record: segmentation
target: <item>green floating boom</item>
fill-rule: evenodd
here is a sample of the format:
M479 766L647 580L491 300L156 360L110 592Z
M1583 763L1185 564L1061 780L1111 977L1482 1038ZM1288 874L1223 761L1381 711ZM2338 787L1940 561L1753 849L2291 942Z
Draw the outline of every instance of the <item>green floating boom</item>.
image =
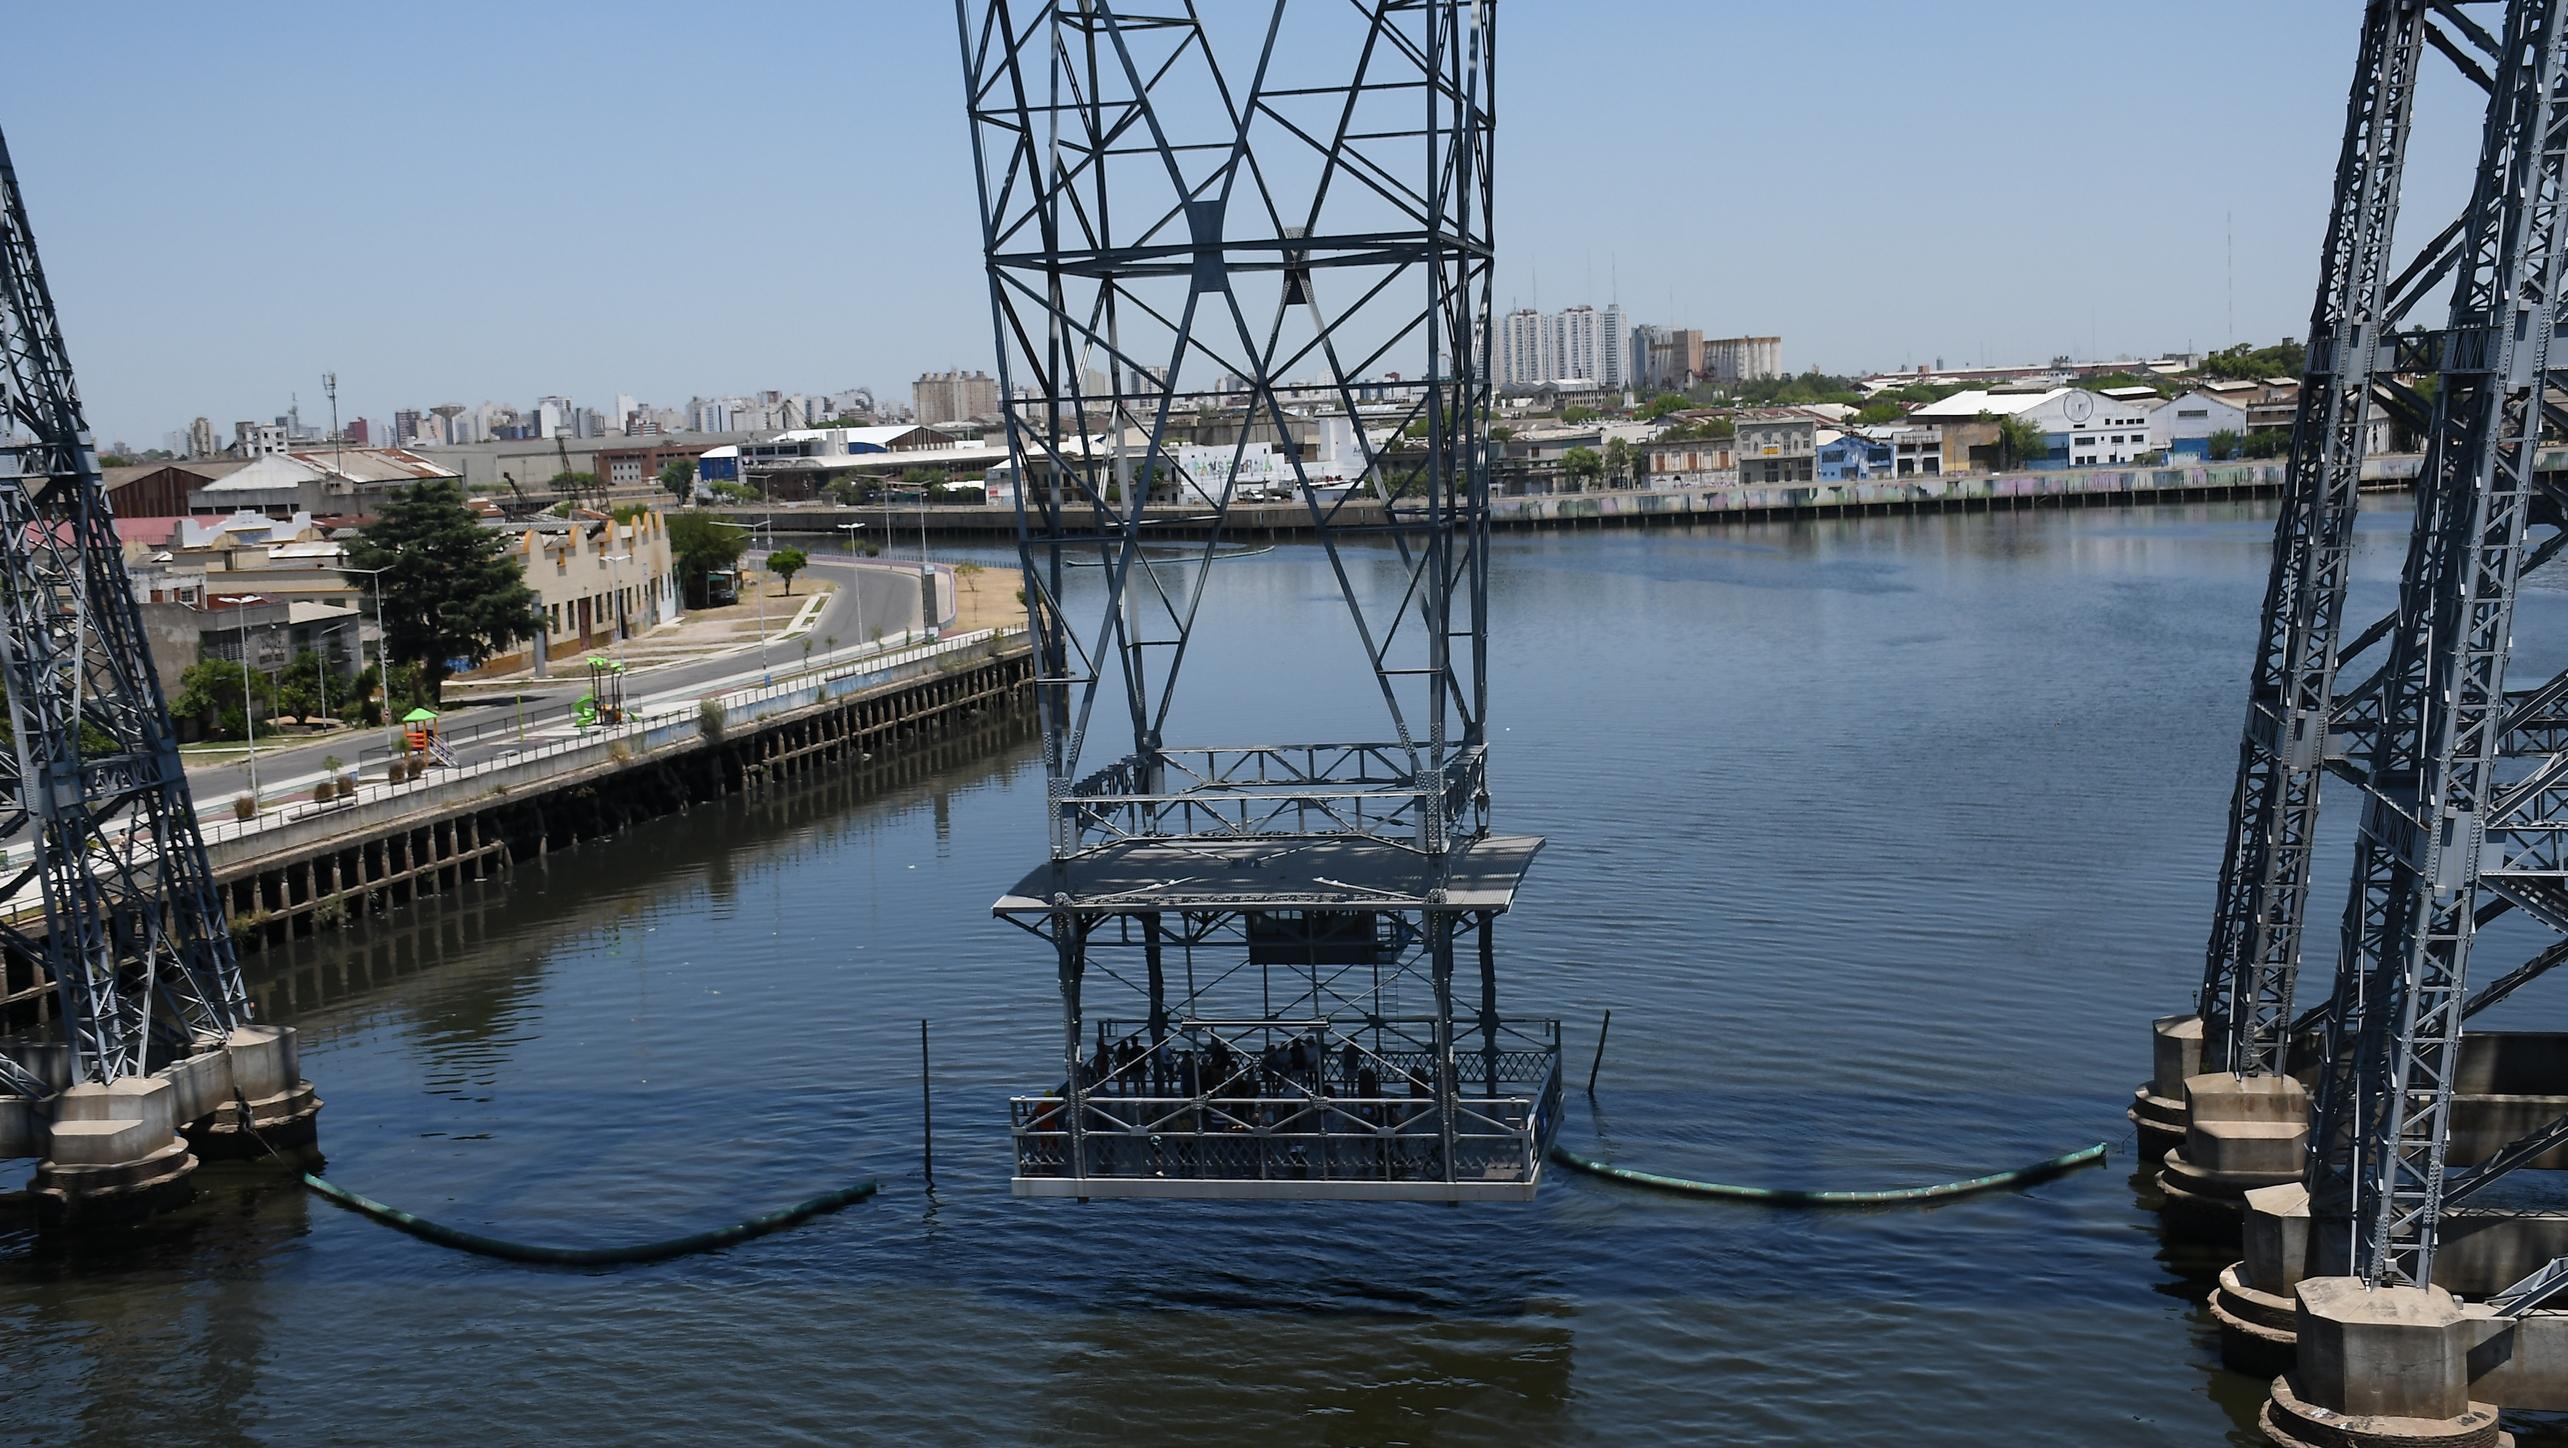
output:
M303 1173L300 1179L308 1188L332 1202L417 1238L465 1252L525 1264L583 1267L648 1263L724 1248L780 1230L877 1194L879 1183L870 1179L804 1200L786 1208L730 1226L660 1240L621 1246L574 1248L521 1243L442 1225L342 1188L315 1174Z
M1958 1197L2033 1184L2103 1160L2108 1148L2101 1143L2041 1162L1985 1176L1926 1186L1874 1190L1834 1191L1759 1187L1696 1181L1617 1166L1581 1156L1555 1144L1549 1158L1568 1169L1624 1183L1677 1194L1784 1207L1825 1208L1909 1203Z

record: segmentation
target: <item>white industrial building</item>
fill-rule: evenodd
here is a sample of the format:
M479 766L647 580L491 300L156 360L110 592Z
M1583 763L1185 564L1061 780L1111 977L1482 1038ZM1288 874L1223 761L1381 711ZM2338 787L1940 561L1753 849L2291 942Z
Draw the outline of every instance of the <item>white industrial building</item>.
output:
M2047 444L2046 455L2026 461L2030 468L2079 468L2137 463L2153 449L2149 409L2083 389L2057 388L2040 392L1965 391L1918 408L1908 416L1911 423L1933 423L1948 429L1963 428L1987 418L2021 418L2041 429ZM1950 467L1958 453L1948 442L1943 459Z
M2182 395L2157 408L2151 415L2151 442L2154 449L2166 452L2171 457L2207 458L2209 440L2215 433L2230 432L2243 436L2247 429L2246 409L2207 391L2196 390Z

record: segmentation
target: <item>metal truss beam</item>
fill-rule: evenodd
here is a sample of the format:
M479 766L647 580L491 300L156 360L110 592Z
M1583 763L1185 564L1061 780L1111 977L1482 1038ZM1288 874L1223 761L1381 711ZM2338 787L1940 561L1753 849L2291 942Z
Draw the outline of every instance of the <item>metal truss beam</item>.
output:
M1049 858L999 909L1050 945L1064 1012L1059 1086L1014 1104L1019 1190L1028 1194L1490 1198L1531 1193L1558 1113L1557 1023L1502 1020L1497 1011L1493 906L1469 905L1474 853L1492 848L1486 763L1487 582L1495 50L1490 0L1298 0L1200 10L1191 0L957 0L958 24L1043 729ZM1283 673L1229 681L1310 730L1284 742L1172 742L1203 690L1189 667L1250 451L1278 460L1332 576L1355 702L1329 711L1308 679ZM1166 504L1185 504L1201 540L1182 545L1152 532ZM1456 955L1477 946L1479 1004L1457 1006Z
M2348 1232L2354 1271L2371 1283L2426 1284L2446 1195L2445 1156L2472 941L2486 907L2481 887L2538 913L2545 887L2556 892L2560 768L2508 752L2509 725L2519 704L2504 688L2513 614L2537 509L2536 456L2559 328L2568 178L2568 0L2517 0L2507 14L2441 367L2411 540L2364 763L2353 892L2347 907L2319 1086L2309 1179L2319 1219Z
M0 744L0 838L32 837L32 862L0 874L0 902L43 905L43 938L1 923L0 935L47 966L55 982L77 1077L98 1081L128 1076L247 1022L248 1007L157 676L152 668L90 437L6 142L0 137L0 422L0 678L5 678L9 738Z
M2391 251L2418 64L2430 30L2428 0L2374 0L2365 7L2363 37L2352 87L2273 556L2215 910L2197 1003L2205 1021L2206 1067L2263 1073L2283 1071L2309 886L2351 539L2376 369L2391 322L2453 264L2461 227L2446 228L2394 279Z
M1292 26L1347 56L1351 81L1295 85L1277 49L1288 7L1272 5L1247 64L1224 66L1192 4L959 0L958 13L1012 462L1019 476L1019 553L1036 637L1056 856L1111 842L1129 822L1183 837L1194 813L1165 740L1235 495L1229 485L1254 446L1279 452L1326 556L1380 706L1333 737L1382 740L1423 807L1404 821L1409 843L1430 855L1481 827L1476 799L1453 808L1443 781L1485 741L1486 523L1493 33L1486 0L1293 7ZM1152 499L1193 501L1211 516L1201 542L1174 548L1149 534ZM1351 544L1387 540L1398 571L1388 602L1358 584ZM1169 800L1106 815L1076 802L1084 781L1109 776L1120 801ZM1323 811L1282 807L1262 827L1279 835L1338 827ZM1340 515L1358 497L1379 504L1384 521L1357 526ZM1236 811L1210 833L1241 833Z

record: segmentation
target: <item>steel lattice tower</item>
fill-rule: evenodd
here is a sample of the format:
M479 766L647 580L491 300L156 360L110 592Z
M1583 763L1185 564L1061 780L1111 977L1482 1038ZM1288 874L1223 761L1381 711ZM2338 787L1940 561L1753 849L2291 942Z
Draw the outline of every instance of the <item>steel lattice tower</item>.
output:
M2457 1183L2445 1180L2450 1110L2464 1018L2563 955L2556 946L2475 999L2465 994L2470 950L2479 923L2509 909L2568 932L2568 759L2556 718L2568 675L2511 695L2504 680L2520 580L2568 541L2560 484L2535 472L2565 315L2559 305L2568 224L2568 0L2518 0L2508 10L2447 330L2418 340L2440 379L2387 664L2340 710L2357 735L2362 808L2354 881L2329 1009L2309 1181L2315 1213L2347 1231L2354 1273L2374 1285L2428 1282L2442 1210L2568 1137L2568 1123L2554 1123L2506 1147ZM2529 542L2536 522L2550 531L2536 547Z
M1039 680L1050 854L996 909L1052 946L1064 1005L1060 1086L1014 1103L1021 1194L1482 1199L1530 1195L1558 1115L1557 1022L1503 1020L1497 1010L1494 929L1540 841L1491 833L1486 775L1486 593L1494 38L1490 0L1397 0L1269 6L1210 25L1183 0L957 0L958 20ZM1361 708L1318 742L1176 747L1189 649L1236 495L1232 485L1253 450L1279 457L1325 555L1370 674ZM1201 544L1146 550L1153 500L1191 499ZM1478 1002L1457 1004L1456 961L1475 955ZM1360 586L1388 557L1395 587ZM1278 703L1296 702L1297 680L1277 676Z
M0 839L33 838L33 860L13 848L0 893L14 903L40 891L46 926L41 940L2 922L0 935L46 965L56 983L76 1079L106 1081L134 1075L223 1038L247 1022L247 1002L196 822L170 719L148 653L86 423L5 140L0 138L0 351L6 351L5 416L0 423L0 672L6 682L10 744L0 750ZM0 1089L41 1097L52 1089L0 1056Z
M2392 271L2392 246L2419 63L2429 43L2481 87L2498 41L2451 0L2373 0L2367 5L2309 335L2308 358L2293 434L2217 896L2197 1007L2203 1019L2204 1068L2276 1076L2287 1070L2324 768L2344 758L2337 678L2342 660L2362 654L2386 636L2388 620L2346 644L2342 636L2350 545L2372 406L2376 398L2414 428L2426 424L2428 403L2394 378L2405 367L2395 327L2449 278L2460 259L2466 216L2441 229L2404 267Z

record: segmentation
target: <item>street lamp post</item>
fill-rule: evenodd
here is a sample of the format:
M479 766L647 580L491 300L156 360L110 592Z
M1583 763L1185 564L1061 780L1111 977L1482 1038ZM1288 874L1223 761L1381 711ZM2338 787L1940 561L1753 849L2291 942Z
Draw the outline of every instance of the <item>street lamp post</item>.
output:
M383 722L390 736L395 727L390 710L392 700L388 656L388 633L384 617L380 586L380 576L391 568L361 569L341 564L337 570L345 574L370 574L370 589L374 596L378 638L379 688L383 697ZM362 638L360 638L360 659L362 652Z
M865 632L862 613L862 577L860 555L856 535L865 526L860 522L836 524L840 531L848 532L852 574L850 586L855 606L856 641L860 650L869 641Z
M236 609L241 646L244 688L244 713L248 752L246 763L250 797L254 813L259 807L259 787L256 760L255 705L251 658L248 643L248 619L245 608L266 601L260 594L225 596Z

